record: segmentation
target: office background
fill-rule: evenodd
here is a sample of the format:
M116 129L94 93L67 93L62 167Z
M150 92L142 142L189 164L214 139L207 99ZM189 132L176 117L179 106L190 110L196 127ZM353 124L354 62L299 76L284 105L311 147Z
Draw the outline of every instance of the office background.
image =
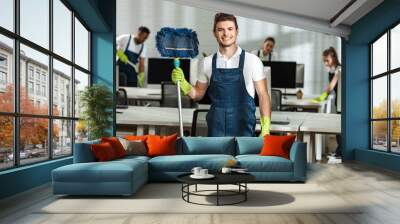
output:
M268 36L273 36L276 40L275 51L278 55L279 60L286 61L295 61L300 64L305 64L305 75L304 94L320 94L328 83L328 78L321 57L322 51L330 46L336 47L340 56L341 41L339 37L280 25L242 17L238 17L239 34L238 41L240 46L244 49L249 51L260 48L264 40ZM177 4L172 2L152 0L117 0L117 35L136 32L138 27L142 25L149 27L152 33L146 43L149 57L158 57L159 55L155 47L155 33L162 27L166 26L191 28L197 32L200 44L199 47L199 53L213 54L217 48L217 43L212 33L213 19L216 12Z

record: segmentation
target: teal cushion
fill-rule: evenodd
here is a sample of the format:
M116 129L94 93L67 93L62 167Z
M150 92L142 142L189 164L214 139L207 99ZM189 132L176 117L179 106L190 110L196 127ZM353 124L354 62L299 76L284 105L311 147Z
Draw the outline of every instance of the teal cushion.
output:
M217 155L185 155L163 156L155 157L149 160L149 169L151 172L158 171L169 172L173 171L174 172L190 172L193 167L202 167L214 172L218 171L226 164L229 159L236 159L230 155Z
M98 144L101 142L98 138L98 140L87 141L85 142L75 143L74 151L73 156L73 162L76 163L95 162L96 160L91 150L91 145L94 144Z
M237 137L236 140L236 155L253 154L258 154L260 153L263 146L263 138L255 137Z
M238 160L240 167L249 169L248 170L248 171L253 172L293 172L293 165L292 161L282 157L272 156L249 155L239 155L235 157Z
M67 165L56 169L52 171L53 177L53 181L66 182L127 182L132 181L132 176L137 172L147 172L147 165L145 161L132 159L130 160L119 160L104 162L79 163Z
M235 139L232 137L182 137L182 143L181 152L178 152L178 154L192 155L205 154L219 154L234 155L235 151Z

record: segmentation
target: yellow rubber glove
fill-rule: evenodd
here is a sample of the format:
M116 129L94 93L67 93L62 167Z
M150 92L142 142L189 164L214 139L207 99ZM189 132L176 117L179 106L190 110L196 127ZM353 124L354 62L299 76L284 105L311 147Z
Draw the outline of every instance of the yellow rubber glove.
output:
M269 135L270 133L270 127L271 121L269 117L263 117L262 115L261 120L261 132L259 137L264 137L265 135Z
M127 56L124 52L125 51L119 50L117 51L117 55L120 61L126 64L128 61L129 60Z
M326 92L323 92L320 96L313 99L312 100L313 103L319 103L323 101L325 101L329 94L325 91Z
M185 95L189 94L189 93L192 89L192 85L188 82L186 80L184 76L183 70L180 68L174 68L171 75L171 79L174 84L177 84L178 80L180 83L180 87L182 91L184 94Z
M140 87L144 87L144 80L145 82L144 72L140 72L137 76L138 82L138 86Z

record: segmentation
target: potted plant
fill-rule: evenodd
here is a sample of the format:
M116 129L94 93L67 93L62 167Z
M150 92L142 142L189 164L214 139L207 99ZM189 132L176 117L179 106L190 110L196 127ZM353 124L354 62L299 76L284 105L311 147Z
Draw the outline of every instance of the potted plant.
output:
M111 135L107 130L111 127L112 122L111 120L112 116L113 98L112 93L109 88L104 85L98 84L86 87L80 94L79 104L81 111L81 120L78 124L83 124L87 127L88 137L89 140L97 139L103 137Z

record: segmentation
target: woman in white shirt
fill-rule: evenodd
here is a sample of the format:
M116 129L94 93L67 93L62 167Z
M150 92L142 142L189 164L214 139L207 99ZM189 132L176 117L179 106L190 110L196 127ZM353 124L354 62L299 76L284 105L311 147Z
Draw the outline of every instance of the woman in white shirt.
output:
M341 64L339 61L338 56L336 51L334 47L330 47L322 52L322 56L329 78L329 84L321 95L313 100L313 102L321 102L327 99L330 94L335 94L335 104L337 113L341 113ZM336 135L338 146L335 153L337 157L341 157L341 152L340 148L341 144L341 135Z

